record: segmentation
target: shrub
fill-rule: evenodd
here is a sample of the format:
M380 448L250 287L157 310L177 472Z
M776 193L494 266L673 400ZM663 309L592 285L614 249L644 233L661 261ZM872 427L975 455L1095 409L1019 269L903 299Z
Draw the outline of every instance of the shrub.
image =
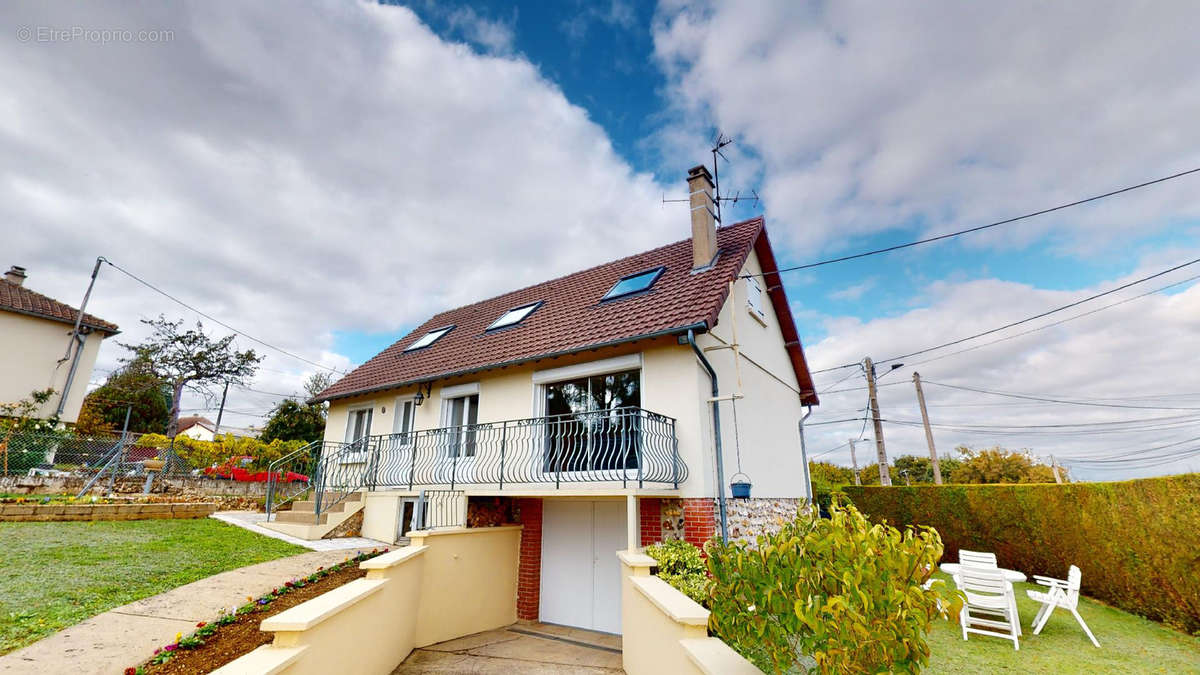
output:
M231 434L223 434L210 441L197 440L181 435L174 438L174 452L191 467L198 469L229 464L231 459L250 456L252 462L244 468L253 471L266 470L271 462L304 445L303 441L286 441L274 440L268 443L254 438L237 437ZM138 441L139 446L163 448L171 447L171 438L158 434L145 434Z
M700 604L707 604L709 581L707 577L705 565L700 549L688 542L680 540L673 540L645 547L646 554L655 559L658 565L658 577Z
M816 670L823 673L917 672L928 660L930 651L925 637L934 618L940 615L938 600L953 608L958 604L958 595L936 580L928 592L922 588L943 550L937 531L926 528L901 532L891 527L872 524L852 506L833 504L828 520L802 513L775 534L759 536L756 544L711 542L708 546L708 567L713 577L709 629L764 671L777 673Z
M944 539L948 559L956 560L959 548L996 552L1000 565L1027 573L1064 578L1072 563L1082 570L1083 593L1120 608L1195 633L1200 631L1200 480L1200 473L1123 482L1034 485L959 485L907 487L844 487L844 492L864 512L877 521L935 527Z

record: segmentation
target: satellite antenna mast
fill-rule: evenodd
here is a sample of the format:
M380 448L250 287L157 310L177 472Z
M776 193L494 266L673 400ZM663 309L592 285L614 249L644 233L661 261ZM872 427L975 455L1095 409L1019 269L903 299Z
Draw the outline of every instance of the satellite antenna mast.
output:
M740 190L736 191L733 197L723 197L720 190L719 175L719 158L729 162L728 158L723 154L722 149L735 142L732 138L728 137L718 130L713 142L711 150L713 157L713 173L714 195L713 200L716 206L716 221L722 224L721 207L722 202L729 202L734 205L741 201L749 201L756 205L760 199L756 190L751 189L751 196L743 197ZM688 202L688 199L666 199L664 194L662 203L677 202Z

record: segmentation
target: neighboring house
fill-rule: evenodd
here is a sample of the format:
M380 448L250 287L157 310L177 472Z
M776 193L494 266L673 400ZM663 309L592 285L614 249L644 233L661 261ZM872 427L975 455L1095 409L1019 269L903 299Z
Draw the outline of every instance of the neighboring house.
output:
M692 238L439 314L315 397L330 403L319 495L323 511L314 524L312 509L281 513L272 527L316 537L331 528L352 500L364 503L363 535L395 542L412 528L502 522L508 516L522 524L518 617L619 633L621 577L615 552L677 537L700 545L720 530L717 495L730 496L729 482L738 468L753 482L753 500L728 500L731 535L742 536L790 517L807 494L808 482L798 426L806 408L818 402L762 218L716 228L709 172L698 166L688 176L692 207ZM719 383L719 425L713 424L713 383L705 364L710 362ZM716 478L714 426L719 426L724 479Z
M215 436L215 426L213 422L204 417L198 416L179 417L177 429L177 435L185 436L196 440L207 441L212 441Z
M76 309L23 286L27 276L23 267L12 266L0 282L0 402L14 402L27 398L32 391L53 388L57 394L38 412L39 417L47 419L57 416L61 421L72 424L77 420L102 340L119 333L116 325L85 313L81 320L78 340L72 340L73 327L80 312Z

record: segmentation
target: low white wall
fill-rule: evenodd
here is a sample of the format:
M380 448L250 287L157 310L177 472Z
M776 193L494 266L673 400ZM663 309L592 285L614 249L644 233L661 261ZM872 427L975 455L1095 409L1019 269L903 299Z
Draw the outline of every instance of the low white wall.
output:
M623 551L617 553L622 565L622 596L623 668L630 675L654 675L668 673L683 675L696 674L749 675L762 672L720 640L707 635L709 611L657 577L649 574L656 561L646 555Z
M516 622L517 551L521 530L520 525L495 528L461 528L413 533L413 544L361 563L368 575L262 621L262 630L275 633L274 642L250 652L214 672L221 675L282 673L289 675L345 673L385 675L392 672L414 648L509 625Z

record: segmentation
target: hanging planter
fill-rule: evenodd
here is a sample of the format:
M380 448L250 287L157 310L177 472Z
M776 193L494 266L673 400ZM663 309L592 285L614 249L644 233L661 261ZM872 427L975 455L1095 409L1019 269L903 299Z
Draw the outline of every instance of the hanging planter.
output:
M746 499L750 498L752 485L748 476L744 473L738 472L731 479L730 486L733 498L740 499ZM738 480L739 475L742 480Z

